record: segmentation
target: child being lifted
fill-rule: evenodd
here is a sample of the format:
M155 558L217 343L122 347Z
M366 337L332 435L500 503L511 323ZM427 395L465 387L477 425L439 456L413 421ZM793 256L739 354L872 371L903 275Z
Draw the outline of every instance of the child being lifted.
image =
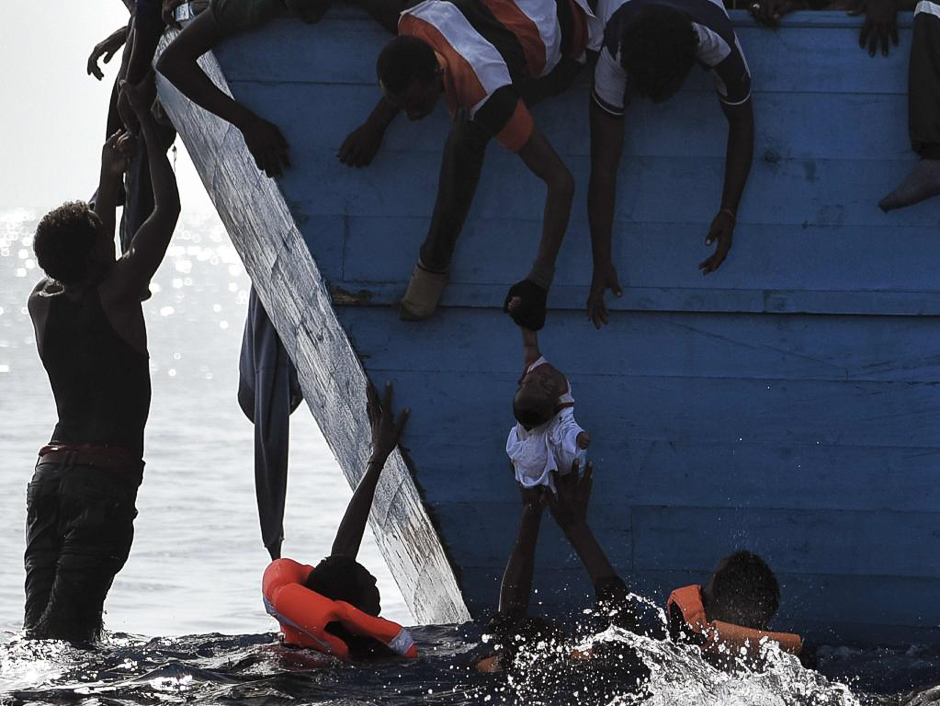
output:
M513 414L518 423L510 430L506 447L517 481L526 488L542 485L555 491L552 473L568 473L577 459L583 468L585 453L591 441L589 434L579 426L574 417L574 399L566 376L546 361L539 349L537 331L522 327L525 367L513 401ZM513 297L508 304L509 313L522 304L520 297Z

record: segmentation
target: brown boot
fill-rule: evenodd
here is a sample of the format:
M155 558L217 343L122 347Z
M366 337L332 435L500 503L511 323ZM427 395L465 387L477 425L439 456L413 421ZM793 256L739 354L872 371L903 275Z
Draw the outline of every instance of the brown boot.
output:
M406 321L418 321L427 319L435 313L449 278L447 273L438 273L427 270L418 263L414 269L406 293L399 303L399 318Z

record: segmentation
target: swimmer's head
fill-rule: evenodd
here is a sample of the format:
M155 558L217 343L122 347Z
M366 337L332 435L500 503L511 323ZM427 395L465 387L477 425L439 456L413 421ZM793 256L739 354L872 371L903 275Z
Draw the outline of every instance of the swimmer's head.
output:
M656 103L665 102L680 89L695 62L698 48L698 38L688 14L669 5L650 5L640 11L634 19L625 26L620 39L621 63L630 79L631 86L640 94L646 96Z
M521 381L513 400L513 413L516 420L528 431L549 421L555 415L558 398L563 392L559 387L557 372L548 365L542 365L527 373Z
M75 201L66 203L45 215L38 225L33 242L33 247L40 268L51 278L65 285L79 285L92 277L110 262L114 262L114 246L97 214L85 202Z
M421 39L411 36L398 36L391 40L380 53L377 62L376 70L383 96L391 104L404 112L410 120L419 120L429 115L434 109L443 90L443 71L431 46Z
M332 600L343 601L372 616L378 616L381 610L380 597L375 578L367 569L349 556L333 555L322 560L309 574L304 585L308 588Z
M778 583L774 574L765 562L756 554L741 550L730 555L721 560L704 591L706 616L709 621L717 620L764 631L778 609L780 596Z

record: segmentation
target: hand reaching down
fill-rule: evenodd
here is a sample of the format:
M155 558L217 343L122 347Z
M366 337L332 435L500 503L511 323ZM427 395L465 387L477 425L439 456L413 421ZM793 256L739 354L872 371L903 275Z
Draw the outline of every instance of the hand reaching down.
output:
M404 427L410 413L410 409L406 408L402 410L396 423L392 404L393 396L393 386L390 382L386 384L382 400L380 401L377 393L372 385L368 386L367 395L368 399L367 410L371 425L373 449L372 454L373 459L380 461L384 466L384 462L398 444Z
M699 264L699 268L705 276L716 271L725 260L732 246L735 223L735 217L726 209L722 209L714 218L711 224L709 232L706 238L706 245L711 245L717 241L715 252L708 258Z
M87 61L86 67L88 75L94 76L99 81L103 79L103 73L98 64L99 59L102 59L105 64L109 63L115 54L123 45L125 41L126 30L119 30L95 46Z
M595 266L593 273L589 296L587 302L587 309L588 317L598 329L609 322L609 314L604 298L605 291L609 289L618 297L622 297L623 292L618 280L618 276L613 264L608 262L602 265Z
M338 151L338 158L340 162L351 167L359 167L369 165L379 150L384 135L384 131L376 128L366 122L347 136Z
M277 177L282 175L284 169L290 167L288 155L288 143L277 126L257 116L252 115L244 124L239 126L243 135L247 147L254 158L257 167L269 177Z
M535 331L541 330L544 326L547 303L547 291L531 280L527 279L514 284L509 290L505 298L503 310L508 313L517 325Z
M880 44L882 56L889 56L889 42L897 47L899 42L897 23L897 0L854 0L849 10L849 14L855 16L865 13L865 21L859 36L859 45L863 50L867 46L870 57L876 56Z

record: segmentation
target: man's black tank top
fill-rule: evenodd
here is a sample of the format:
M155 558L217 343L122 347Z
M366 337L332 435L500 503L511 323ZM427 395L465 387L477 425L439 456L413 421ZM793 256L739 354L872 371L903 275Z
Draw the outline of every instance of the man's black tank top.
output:
M97 287L90 287L76 300L63 293L49 295L49 307L44 329L41 359L48 373L58 412L58 422L52 435L52 443L79 445L84 444L119 446L142 458L144 429L149 412L151 393L148 355L137 351L114 331L104 312Z

